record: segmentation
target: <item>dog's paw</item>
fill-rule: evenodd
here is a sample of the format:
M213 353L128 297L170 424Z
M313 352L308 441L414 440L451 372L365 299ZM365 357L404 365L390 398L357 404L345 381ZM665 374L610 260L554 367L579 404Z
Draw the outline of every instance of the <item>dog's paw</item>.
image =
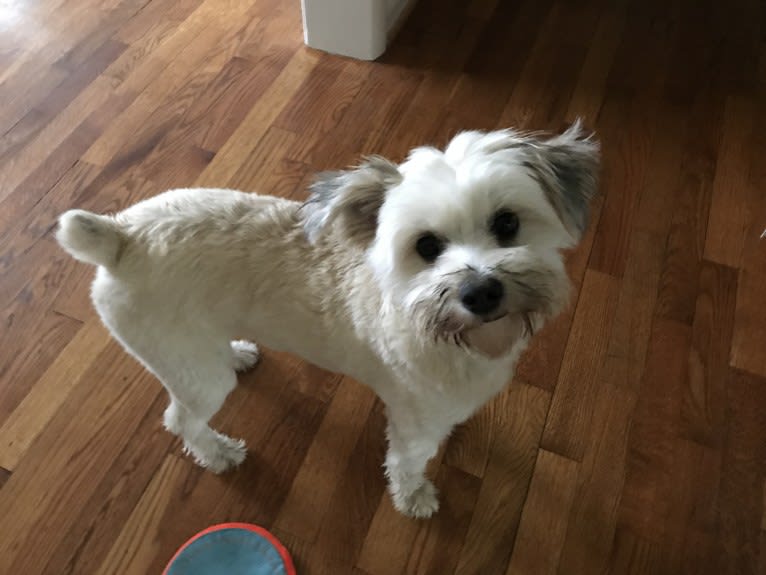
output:
M244 371L254 366L260 358L260 353L256 344L245 340L231 341L231 347L233 355L233 368L237 371Z
M215 432L215 439L212 444L203 450L196 446L185 446L185 450L193 455L196 461L199 465L208 469L214 473L219 474L224 472L241 464L245 459L247 452L246 446L244 441L240 439L234 439L225 435Z
M406 495L400 492L392 495L393 504L398 511L407 516L421 519L430 517L439 509L438 492L434 485L426 479L419 487L412 492Z
M181 424L181 417L178 406L175 402L171 402L163 413L163 423L166 430L174 434L179 435L182 429Z

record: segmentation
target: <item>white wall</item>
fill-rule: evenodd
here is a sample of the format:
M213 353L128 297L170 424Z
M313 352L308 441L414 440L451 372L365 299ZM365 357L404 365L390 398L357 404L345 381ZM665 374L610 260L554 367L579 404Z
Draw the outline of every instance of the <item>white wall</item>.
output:
M389 34L399 22L400 16L414 4L415 0L302 0L304 39L305 43L312 48L365 60L372 60L380 56L386 50Z

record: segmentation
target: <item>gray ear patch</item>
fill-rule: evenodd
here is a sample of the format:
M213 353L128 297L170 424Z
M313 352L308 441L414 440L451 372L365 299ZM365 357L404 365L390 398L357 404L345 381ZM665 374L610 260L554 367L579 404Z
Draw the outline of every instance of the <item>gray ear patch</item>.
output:
M575 239L579 239L587 228L591 201L597 192L600 163L599 143L585 135L578 120L567 132L546 141L538 142L529 147L525 165L541 185L549 201L556 211L562 222Z
M350 170L320 173L310 188L311 195L303 206L304 218L304 229L310 242L314 243L332 227L338 230L345 238L362 243L369 243L376 233L378 212L384 201L386 190L401 183L402 177L396 165L380 157L375 156L366 159L359 167Z

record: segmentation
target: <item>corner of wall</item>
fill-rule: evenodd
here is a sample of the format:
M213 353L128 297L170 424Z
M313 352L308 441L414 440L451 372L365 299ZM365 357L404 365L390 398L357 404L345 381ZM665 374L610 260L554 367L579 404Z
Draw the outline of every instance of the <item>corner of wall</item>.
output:
M395 34L417 0L301 0L305 43L310 47L332 53L364 60L374 60L384 53L389 39Z

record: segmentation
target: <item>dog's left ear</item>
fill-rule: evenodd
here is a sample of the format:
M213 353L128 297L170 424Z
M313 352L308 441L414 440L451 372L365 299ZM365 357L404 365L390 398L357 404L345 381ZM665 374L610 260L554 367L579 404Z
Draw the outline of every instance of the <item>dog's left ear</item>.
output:
M311 195L304 205L304 228L310 242L314 243L333 226L347 239L366 245L374 238L376 232L378 213L385 199L386 191L400 183L402 176L396 165L378 156L368 157L360 166L352 170L320 173L310 189Z
M534 142L529 148L529 157L526 163L540 183L562 222L576 242L580 239L588 225L591 200L597 192L600 166L600 148L598 142L592 139L592 135L586 134L579 119L563 134L545 140Z

